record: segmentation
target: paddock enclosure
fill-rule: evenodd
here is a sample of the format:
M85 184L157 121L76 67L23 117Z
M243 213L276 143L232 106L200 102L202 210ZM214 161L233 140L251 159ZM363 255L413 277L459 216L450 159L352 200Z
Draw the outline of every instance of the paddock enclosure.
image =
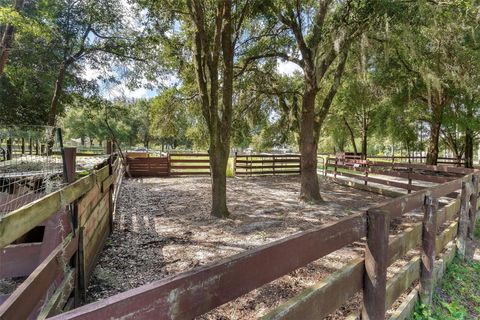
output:
M127 154L127 169L132 177L140 177L145 176L156 177L179 176L185 175L206 176L210 176L210 162L208 153L172 153L161 157L156 156L150 157L148 153L144 152L131 152ZM235 153L232 160L233 164L233 174L240 176L269 175L296 174L300 174L300 154L241 154Z
M357 255L350 257L337 269L292 295L288 295L261 315L261 319L319 319L330 316L338 309L353 301L359 302L344 318L383 319L387 314L390 319L406 319L419 297L424 303L431 300L434 287L441 279L446 267L455 255L464 258L473 256L473 230L477 218L480 172L447 165L429 166L417 163L328 158L322 183L342 186L342 192L375 195L380 193L381 200L339 217L271 241L245 248L238 253L173 274L83 306L78 306L97 260L102 258L100 253L120 209L115 210L117 190L123 175L123 161L110 157L105 166L57 191L2 216L0 220L0 248L4 251L17 245L10 244L30 230L64 210L78 212L78 221L71 230L67 230L65 239L6 297L0 307L0 319L13 319L33 317L59 319L194 319L210 319L214 309L249 294L285 276L289 277L320 259L353 248ZM171 172L186 172L181 175L207 175L208 154L186 156L170 155L167 170L163 164L137 166L139 158L127 158L125 163L132 177L151 177L143 181L161 196L163 189L149 180L157 179L174 190L183 182L169 179L182 179ZM298 171L289 167L300 162L298 157L273 158L255 157L244 158L237 156L239 161L234 161L237 178L231 178L230 183L249 184L276 176L278 171ZM264 190L276 180L265 180ZM186 199L194 199L194 193L185 194ZM269 196L263 205L267 207L274 202L268 202ZM267 208L258 214L268 216ZM230 233L238 228L234 221ZM252 169L260 163L264 169ZM281 175L279 179L297 179ZM126 179L125 187L134 180ZM114 248L114 243L106 245Z

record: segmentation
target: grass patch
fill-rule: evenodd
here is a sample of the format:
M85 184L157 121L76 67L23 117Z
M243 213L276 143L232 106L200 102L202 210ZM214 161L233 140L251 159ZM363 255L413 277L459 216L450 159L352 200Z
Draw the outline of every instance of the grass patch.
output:
M447 268L447 272L442 281L441 287L436 290L434 296L433 306L417 305L413 315L410 319L419 320L444 320L480 319L480 261L473 261L463 262L455 258L451 265ZM476 223L475 236L480 240L480 223Z

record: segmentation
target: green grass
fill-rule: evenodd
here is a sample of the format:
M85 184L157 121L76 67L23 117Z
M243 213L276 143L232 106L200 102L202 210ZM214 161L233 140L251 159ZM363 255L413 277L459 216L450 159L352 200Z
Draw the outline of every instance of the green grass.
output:
M480 319L480 262L476 261L462 262L456 258L448 268L447 272L442 281L442 286L435 291L433 307L422 305L417 305L414 313L410 319L419 320L443 320ZM480 240L480 223L477 223L475 235Z

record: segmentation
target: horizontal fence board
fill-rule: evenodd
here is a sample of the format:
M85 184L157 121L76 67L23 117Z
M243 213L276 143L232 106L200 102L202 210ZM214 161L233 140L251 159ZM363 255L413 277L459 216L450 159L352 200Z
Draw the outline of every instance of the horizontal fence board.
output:
M5 215L0 218L0 249L11 243L24 234L46 220L65 206L77 199L91 189L97 180L95 175L91 174L57 191ZM108 169L107 174L108 177Z
M236 157L239 158L274 158L272 157L279 158L301 158L301 155L299 154L254 154L250 155L246 154L237 154Z
M102 197L101 189L99 185L95 184L90 191L89 191L83 196L79 199L78 204L78 214L79 224L82 226L88 219L93 210L97 205L100 201Z
M275 279L364 237L366 233L365 218L364 214L356 214L334 223L282 239L250 251L239 254L214 264L167 279L151 283L143 286L117 295L107 299L108 303L101 301L76 309L62 315L62 319L94 319L116 317L122 317L124 319L173 318L193 318Z
M179 157L209 157L209 153L170 153L170 157L172 158Z
M202 172L198 171L172 171L171 170L170 175L174 176L185 175L204 175L209 176L211 172L207 171Z
M436 237L435 244L435 255L437 256L442 252L446 245L456 237L458 229L458 221L455 221L450 224L448 228L444 230L441 234Z
M170 162L173 163L208 163L211 161L208 159L170 159Z
M109 212L108 213L109 194L105 193L103 198L101 199L99 203L95 208L89 218L82 227L86 228L85 229L84 236L84 241L87 245L91 239L93 234L98 226L99 222L103 220L105 216L108 216Z
M389 246L387 264L389 266L398 259L402 258L406 253L417 246L421 242L422 236L422 221L414 224L408 228L401 234L396 236L389 241Z
M301 293L272 311L262 318L262 320L293 320L300 319L304 320L313 319L322 319L333 312L347 301L363 288L364 262L364 258L359 258L348 264L338 271L329 276L325 279L301 292Z
M236 166L237 169L245 169L249 170L254 169L282 169L295 168L300 169L300 165L282 165L281 163L277 163L279 164L273 165L257 166L239 165Z
M76 271L75 269L70 269L67 273L62 281L51 297L46 305L42 310L36 320L42 320L62 312L63 307L71 293L74 289L75 285Z
M438 210L437 215L437 230L444 223L451 220L456 216L457 216L460 210L461 201L459 197L453 201L449 203L442 208Z
M152 158L127 158L127 163L135 165L136 164L161 164L168 163L168 158L150 157Z
M84 252L83 257L84 261L83 261L85 273L85 280L88 284L88 282L92 275L94 271L96 262L98 259L103 248L106 239L109 233L110 226L108 217L110 216L107 211L103 216L98 225L95 229L88 243L83 242L83 248Z
M51 253L7 299L4 303L0 305L0 319L4 320L15 319L27 319L34 310L39 301L42 299L59 273L62 273L65 265L77 250L78 246L78 231L75 238L71 234Z
M21 244L10 245L4 248L0 252L0 279L5 278L28 276L38 265L42 255L43 243L25 243Z
M414 281L420 278L420 265L421 261L420 257L415 257L406 264L396 275L387 282L386 305L386 309L389 309L393 304Z
M246 171L239 171L235 173L238 175L245 175L270 174L299 174L300 172L300 170L286 170L282 171L278 170L279 171L252 171L254 172Z
M174 166L171 166L171 169L173 170L177 170L184 169L182 170L193 169L210 169L210 166L208 165L186 165L184 166L178 165Z
M270 158L266 160L245 160L237 159L236 162L244 164L245 163L250 164L250 163L254 164L269 163L273 163L274 161ZM275 163L300 163L300 160L296 159L284 159L280 160L275 160Z

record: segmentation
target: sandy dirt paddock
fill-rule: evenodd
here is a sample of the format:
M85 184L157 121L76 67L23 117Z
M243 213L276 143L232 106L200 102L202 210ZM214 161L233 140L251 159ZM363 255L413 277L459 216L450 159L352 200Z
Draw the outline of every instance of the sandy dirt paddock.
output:
M317 205L305 204L298 201L300 182L298 177L270 177L228 178L228 200L231 217L227 219L220 219L210 216L210 181L208 177L126 179L123 184L115 220L114 233L108 240L88 289L88 303L135 287L189 270L273 241L304 230L337 220L386 200L383 196L338 185L321 179L321 188L324 202ZM263 315L276 306L335 271L363 253L363 243L358 243L333 253L216 309L199 318L204 319L252 319ZM358 308L360 296L332 315L332 319L339 319Z

